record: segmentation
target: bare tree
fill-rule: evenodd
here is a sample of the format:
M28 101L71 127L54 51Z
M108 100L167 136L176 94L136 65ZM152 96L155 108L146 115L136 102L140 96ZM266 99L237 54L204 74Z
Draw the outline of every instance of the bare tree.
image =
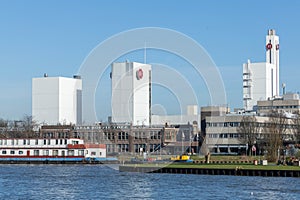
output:
M293 134L294 137L293 137L296 144L299 144L300 142L300 113L298 112L299 113L295 113L295 115L293 119L292 118L293 126L293 132L294 136Z
M237 129L237 133L238 132L240 136L239 139L241 143L246 144L250 147L249 150L251 153L251 147L256 144L257 138L260 132L260 128L258 124L257 120L255 116L243 116L240 125Z
M37 124L36 121L34 121L32 116L28 115L24 115L22 122L22 125L24 129L24 136L28 138L34 138L39 136L39 133L36 133L38 132L34 130L37 128Z
M6 128L8 124L7 120L5 120L1 118L0 119L0 127L5 128Z
M274 111L270 114L269 118L270 117L268 122L266 122L265 133L264 135L267 153L267 159L271 161L276 161L278 158L280 151L284 149L284 142L286 130L286 126L288 122L288 120L286 116L282 113L279 113Z

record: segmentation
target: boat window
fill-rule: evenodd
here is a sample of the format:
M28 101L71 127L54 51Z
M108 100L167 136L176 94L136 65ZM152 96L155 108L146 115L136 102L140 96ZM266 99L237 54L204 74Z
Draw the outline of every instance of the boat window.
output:
M50 145L50 139L48 139L48 145Z
M74 150L69 150L68 152L68 156L74 156Z
M39 156L39 150L34 150L34 156Z
M26 145L26 140L24 139L23 141L23 145Z
M44 138L44 145L46 145L46 140Z
M35 145L38 145L38 139L35 140Z
M7 145L7 140L4 140L4 145Z
M79 156L83 156L84 154L84 150L79 150L78 153Z
M73 140L72 142L73 146L75 144L79 144L79 141L77 141Z
M65 138L64 144L67 144L67 140Z
M43 154L44 156L48 156L49 154L49 150L43 150Z
M27 145L30 145L30 140L28 139L27 141Z
M5 149L4 151L3 149L2 154L6 154L7 153Z
M96 155L96 152L91 152L91 155L94 156Z
M58 139L56 139L56 145L58 145Z
M58 150L53 150L53 156L58 156Z
M19 155L22 155L23 153L23 151L19 151Z
M64 140L60 139L60 145L62 145L63 141Z
M12 154L15 154L15 152L16 151L12 150L11 149L10 154L14 155Z

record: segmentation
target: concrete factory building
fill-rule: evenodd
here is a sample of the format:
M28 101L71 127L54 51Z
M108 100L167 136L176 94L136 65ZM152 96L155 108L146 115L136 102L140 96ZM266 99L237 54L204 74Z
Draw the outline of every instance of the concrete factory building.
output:
M250 63L250 61L243 65L243 101L244 109L247 111L256 110L253 108L257 105L257 101L261 101L266 100L270 98L279 96L279 37L275 34L275 30L269 30L266 39L266 62L256 63Z
M74 76L73 78L59 77L48 77L46 73L43 78L32 78L32 115L34 120L41 124L55 125L58 124L81 124L82 120L82 81L80 76Z
M130 123L133 125L143 125L147 126L151 124L151 65L134 62L124 62L120 63L113 63L111 67L112 91L111 105L112 110L112 114L111 121L114 123Z

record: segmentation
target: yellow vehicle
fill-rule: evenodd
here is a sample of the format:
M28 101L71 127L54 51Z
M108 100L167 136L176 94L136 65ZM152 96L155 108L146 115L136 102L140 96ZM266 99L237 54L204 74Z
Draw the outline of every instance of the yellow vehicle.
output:
M178 162L193 162L193 160L189 158L191 157L187 155L182 155L180 156L171 157L171 161Z

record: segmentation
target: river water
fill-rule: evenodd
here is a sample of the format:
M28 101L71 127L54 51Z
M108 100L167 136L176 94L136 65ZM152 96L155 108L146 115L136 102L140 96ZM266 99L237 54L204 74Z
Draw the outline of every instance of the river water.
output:
M0 165L0 199L269 199L300 199L300 178L268 177L250 177L228 176L196 175L176 174L148 174L120 172L112 168L118 168L105 165Z

